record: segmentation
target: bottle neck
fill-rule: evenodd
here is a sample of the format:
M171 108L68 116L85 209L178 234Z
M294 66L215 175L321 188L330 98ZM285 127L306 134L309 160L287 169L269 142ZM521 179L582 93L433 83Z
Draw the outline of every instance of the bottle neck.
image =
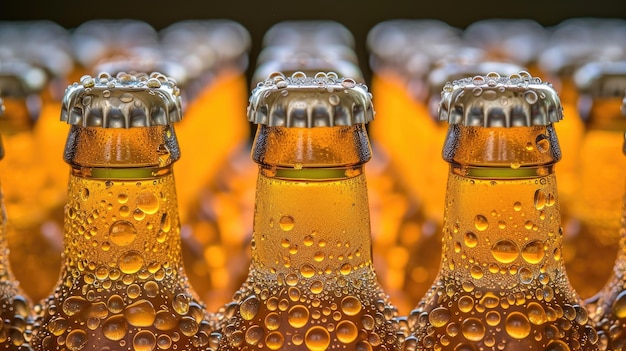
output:
M27 97L14 98L10 97L4 97L3 102L5 109L4 115L0 116L0 129L4 136L10 136L15 134L26 133L30 132L34 126L33 119L31 119Z
M475 287L506 289L519 285L520 281L529 285L533 280L554 279L562 270L561 253L562 237L556 180L552 165L557 161L560 154L552 126L505 128L489 128L452 126L446 144L454 146L443 154L453 161L450 168L445 211L441 275L451 277L472 277L467 282Z
M626 120L621 112L621 107L623 103L623 99L619 97L608 97L604 98L594 98L591 104L589 112L589 117L587 121L587 130L605 130L614 131L621 134L626 130Z
M259 127L253 150L253 158L261 165L257 185L252 252L253 266L259 271L288 274L298 272L305 278L325 274L337 274L346 275L357 269L372 266L369 207L363 165L370 157L370 149L367 135L362 125L348 127L306 128Z
M177 156L176 140L170 127L164 126L124 129L87 128L72 126L65 153L66 160L72 167L68 191L68 200L65 209L65 271L77 269L82 275L91 273L90 277L98 277L99 270L108 274L127 275L131 279L133 274L146 278L152 275L165 277L182 267L180 250L179 221L172 165Z

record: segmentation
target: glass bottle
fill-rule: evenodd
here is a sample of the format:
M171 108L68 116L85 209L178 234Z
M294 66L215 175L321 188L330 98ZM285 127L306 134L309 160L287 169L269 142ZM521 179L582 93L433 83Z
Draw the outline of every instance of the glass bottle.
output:
M579 180L581 145L586 129L585 122L579 112L578 106L589 105L589 94L579 95L578 88L574 81L574 72L586 63L600 60L607 61L615 61L626 58L626 39L626 20L620 19L585 18L568 19L551 28L548 45L539 57L539 65L544 77L553 83L560 96L564 113L567 118L556 126L563 155L558 167L559 171L559 186L562 220L564 228L564 260L572 285L583 298L588 298L597 292L608 279L617 251L613 249L617 242L617 237L608 241L604 239L600 240L582 226L574 208L579 200Z
M580 67L573 76L579 91L580 107L583 101L590 101L587 117L578 155L578 181L575 201L572 208L574 215L579 223L579 227L570 240L578 242L570 260L573 272L586 275L576 280L584 292L583 297L590 297L602 288L610 276L617 253L617 246L619 239L621 195L625 189L623 180L626 176L626 160L619 154L626 122L619 111L626 86L626 61L590 62Z
M626 344L626 297L624 267L626 256L626 196L624 196L624 205L622 209L621 228L619 232L620 238L619 251L612 275L598 295L593 307L590 312L591 317L594 322L598 332L600 350L616 350L623 349ZM622 105L622 114L626 116L626 97ZM626 139L622 148L622 152L626 155Z
M38 313L31 345L36 350L68 349L73 350L131 349L136 351L162 349L214 349L220 337L213 333L215 322L205 311L188 284L182 263L180 248L180 227L172 166L181 157L172 123L181 119L181 109L178 89L172 80L159 73L134 76L122 73L114 77L102 72L98 77L84 76L80 82L69 86L64 97L61 119L71 125L63 160L71 166L67 204L65 208L64 261L59 282L52 293L36 308Z
M438 126L429 113L427 101L428 85L426 78L435 61L461 46L460 31L439 20L390 20L378 24L368 32L367 43L370 54L370 65L373 72L371 80L372 92L376 96L377 116L382 117L369 127L378 160L370 164L382 164L385 168L377 173L385 173L387 180L387 190L381 193L380 234L375 239L380 248L375 251L375 255L383 257L388 269L379 277L390 292L402 291L402 299L396 299L401 314L406 315L425 293L436 276L437 264L440 260L440 246L437 233L442 221L441 203L432 200L438 198L431 186L427 186L432 167L427 173L415 164L431 164L432 150L437 142ZM421 250L421 255L414 255L413 249ZM437 250L427 249L433 247L429 243L437 244Z
M574 290L570 287L562 261L562 236L554 165L561 155L553 124L562 118L560 102L551 86L525 72L502 78L495 73L458 80L444 86L439 119L448 121L450 125L442 157L450 163L443 235L442 259L439 274L431 289L407 319L413 333L404 344L405 350L422 349L489 350L519 349L524 350L596 350L597 335Z
M348 349L397 349L399 345L394 307L389 304L377 281L372 262L368 200L363 165L370 157L370 148L364 124L373 118L372 103L365 87L350 78L339 78L334 74L318 73L314 78L296 72L289 78L277 73L253 90L248 111L249 120L259 125L252 151L252 157L259 166L252 245L252 259L248 278L226 307L221 350L247 348L305 350L323 350L344 347Z
M35 301L47 295L56 282L61 261L58 236L47 236L42 227L49 218L50 212L49 203L42 198L46 193L47 171L40 155L40 150L33 131L39 109L33 108L32 101L39 101L39 96L47 81L45 71L16 58L0 61L0 95L3 99L6 110L4 115L0 118L0 130L2 131L5 148L9 151L0 166L0 171L3 175L5 206L11 215L8 219L7 226L8 245L12 252L10 258L15 276L21 283L22 288L29 297Z
M7 243L6 228L6 214L2 194L0 194L0 301L0 317L3 322L0 326L0 348L7 350L24 351L29 350L28 343L31 330L28 324L31 316L30 306L30 302L24 294L11 270L11 265L9 261L9 251ZM4 158L4 148L0 140L0 158ZM4 111L4 106L1 98L0 101L0 119Z
M185 118L176 128L181 142L181 149L185 156L176 166L180 181L177 185L181 213L183 258L191 284L205 302L209 310L216 310L230 300L232 294L245 278L249 257L246 248L250 235L250 228L244 224L251 222L254 199L254 168L244 150L249 150L249 124L244 115L249 89L244 73L248 63L248 53L251 43L250 35L241 24L228 20L187 20L174 23L161 31L161 42L166 59L184 63L189 79L182 90L186 97ZM221 128L214 128L217 117Z

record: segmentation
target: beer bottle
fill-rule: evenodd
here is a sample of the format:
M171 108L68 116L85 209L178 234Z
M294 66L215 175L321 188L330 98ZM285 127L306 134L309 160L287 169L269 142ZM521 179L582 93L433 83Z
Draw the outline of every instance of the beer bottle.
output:
M548 83L543 83L525 71L508 77L501 77L495 73L458 80L444 86L439 119L448 121L450 125L442 156L450 165L444 219L442 258L439 274L431 289L407 319L413 333L404 344L405 349L501 350L505 349L570 350L596 350L597 334L589 322L587 313L569 283L562 262L560 218L554 166L561 155L553 124L562 118L558 96Z
M11 265L9 261L9 251L7 243L7 237L5 233L6 225L6 215L2 196L0 193L0 300L0 316L3 322L0 326L0 348L7 350L24 351L29 349L28 345L28 341L31 331L28 324L31 316L30 311L30 302L21 289L11 270ZM0 140L0 158L4 158L4 149ZM0 98L0 118L4 111L4 106Z
M387 350L397 348L399 344L395 319L396 312L379 285L372 264L369 211L363 165L370 157L370 148L364 124L373 118L372 104L365 86L349 78L339 78L333 73L319 73L312 77L296 72L290 78L279 74L272 75L252 92L248 113L249 119L259 125L252 150L252 157L259 166L252 246L252 259L248 278L225 309L225 320L221 350L257 348L265 350L322 350L338 348Z
M594 304L594 308L590 313L598 332L599 340L599 345L601 350L615 350L622 349L626 343L626 333L624 332L626 327L626 312L625 314L626 299L624 269L624 264L626 257L626 202L622 209L622 215L620 235L619 251L612 275L604 287L598 295L598 301ZM622 114L626 115L626 97L622 105ZM626 155L626 140L623 144L622 152ZM626 201L626 195L623 200Z
M254 170L248 155L244 156L244 150L249 150L249 124L245 117L245 108L249 91L245 73L251 41L248 31L237 22L226 20L187 20L172 24L161 31L161 43L166 59L183 63L189 79L182 90L186 98L185 118L177 128L177 133L181 141L181 149L185 156L176 166L180 181L177 187L181 213L183 258L191 285L206 302L208 310L216 310L230 300L232 294L245 278L249 259L246 245L249 241L250 229L245 224L251 222L254 199ZM217 122L221 128L214 127Z
M460 31L440 21L428 20L392 20L379 23L368 32L367 41L372 71L372 92L376 97L377 115L383 117L370 126L372 142L378 156L370 165L384 168L372 174L371 180L380 179L380 199L372 198L373 204L381 212L378 216L380 223L372 228L380 227L380 233L375 236L375 256L384 258L376 261L386 264L379 276L383 285L392 296L401 313L405 316L425 293L436 276L436 268L440 253L437 233L442 221L441 204L431 204L432 187L426 181L430 173L414 165L419 164L429 164L438 126L429 113L427 104L428 88L426 78L435 61L460 45ZM433 247L428 242L438 245L436 250L428 249ZM416 257L414 249L420 250L421 254Z
M213 20L187 20L174 23L160 31L161 43L169 60L175 61L177 57L191 55L201 59L202 66L196 75L190 75L190 80L185 88L188 97L185 109L185 118L177 128L181 147L186 156L178 165L183 181L177 182L182 223L186 223L201 194L206 191L205 185L210 184L214 187L219 171L233 158L235 153L246 148L249 141L250 127L246 121L244 108L248 91L246 78L244 74L248 64L248 54L251 44L250 34L242 25L234 21L222 19ZM231 116L221 121L219 130L213 127L215 122L212 116ZM206 157L207 150L211 150L211 158ZM230 218L226 220L231 223L238 221ZM201 241L207 238L195 238Z
M220 337L212 332L215 327L214 319L206 313L188 284L182 263L180 249L180 227L172 166L181 157L172 123L181 119L181 109L178 89L172 80L159 73L134 76L122 73L114 77L105 72L96 77L84 76L80 82L69 86L64 97L61 118L71 125L63 158L71 167L67 204L65 208L64 261L59 282L52 293L36 308L38 313L31 345L35 350L67 349L72 350L130 349L137 350L171 349L214 349Z
M48 172L41 161L39 148L33 132L39 109L30 103L39 100L41 92L47 82L45 71L16 58L7 60L0 60L0 95L3 99L6 110L4 115L0 118L0 124L6 149L10 150L0 165L0 171L3 175L5 206L11 215L8 219L7 228L8 245L12 252L10 259L16 276L25 292L34 300L44 297L56 283L61 260L59 256L61 249L56 236L47 236L42 227L49 218L50 213L49 202L41 197L46 194L47 180L45 176Z
M431 159L425 164L429 165L427 173L423 177L430 191L425 192L426 196L425 202L429 202L431 207L440 202L443 208L446 192L446 177L449 165L439 157L435 158L438 154L435 149L441 150L447 133L447 128L443 122L436 121L438 117L432 107L441 103L441 91L447 82L470 76L483 75L492 71L506 76L520 71L522 68L514 64L491 61L464 61L450 62L434 68L427 76L430 94L427 100L431 117L436 123L436 127L432 132L430 145L426 146L432 154ZM407 248L410 254L406 265L404 290L413 303L412 308L420 301L436 277L441 259L441 237L438 235L422 236L411 246ZM417 280L413 274L417 271L427 271L430 281Z
M620 107L626 86L626 60L613 62L589 62L578 69L574 77L580 96L579 101L590 101L590 106L585 123L585 131L580 142L577 195L572 209L580 227L577 231L572 233L571 241L578 244L572 245L576 249L570 260L574 274L586 274L575 281L581 286L583 298L590 297L602 288L611 274L613 262L617 254L616 246L619 240L621 194L626 189L623 181L626 176L626 160L620 155L623 133L626 129L626 122L620 112Z

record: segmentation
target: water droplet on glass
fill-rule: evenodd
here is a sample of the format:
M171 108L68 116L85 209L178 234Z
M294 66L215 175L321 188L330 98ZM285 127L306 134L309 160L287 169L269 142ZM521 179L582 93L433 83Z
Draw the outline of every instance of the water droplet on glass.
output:
M295 328L300 328L304 327L307 323L309 319L309 313L306 307L302 305L297 305L289 309L287 318L290 325Z
M442 327L448 323L450 319L451 315L447 308L443 307L439 307L434 309L430 312L428 316L429 318L429 322L435 327Z
M475 247L478 243L478 239L476 235L472 232L467 232L464 236L464 242L467 247L471 248Z
M539 240L535 240L526 244L522 249L522 256L528 263L535 264L540 263L543 258L544 258L545 254L543 242Z
M488 221L486 217L482 215L478 215L475 217L474 224L477 230L482 231L486 230L487 229L489 225Z
M72 351L76 351L80 350L87 344L88 340L87 333L83 330L75 329L67 335L65 343L68 349Z
M348 344L352 342L357 338L358 334L358 330L356 326L353 322L348 320L345 320L338 323L335 330L336 335L338 340L344 344Z
M476 342L482 340L485 334L485 327L479 319L471 317L473 318L468 318L463 321L461 327L461 331L464 337L468 340Z
M328 332L324 327L318 326L314 326L309 329L305 335L305 344L310 351L326 351L330 343L330 336Z
M125 253L119 258L118 263L120 269L123 273L128 274L132 274L137 272L143 267L144 263L144 259L140 252L134 250Z
M152 192L148 191L143 191L137 195L137 206L140 210L149 215L154 214L158 211L159 207L159 201L156 196Z
M549 151L550 149L550 142L547 136L543 134L540 134L540 135L536 137L535 143L538 151L542 152L540 153L545 153Z
M280 226L280 228L284 231L289 231L293 229L295 225L295 221L294 221L293 217L285 215L281 217L279 222Z
M504 239L497 242L493 245L491 250L493 257L497 260L502 263L510 263L516 260L519 254L519 249L517 245L512 241L507 239Z
M133 347L134 351L153 351L156 345L156 337L152 332L147 330L143 330L138 332L133 339Z
M111 225L109 232L110 240L115 244L119 246L124 246L128 245L134 241L137 235L137 231L133 224L129 222L125 221L117 221Z
M245 320L252 320L257 314L259 310L260 302L256 296L252 295L247 298L241 303L240 308L240 313L241 317Z
M460 297L457 303L460 311L467 313L470 312L474 307L474 299L470 296L465 295L465 296Z
M124 315L129 324L138 327L147 327L152 325L155 320L156 316L156 312L154 307L150 301L146 300L140 300L128 306L124 310Z
M102 327L102 331L104 335L107 339L115 341L120 340L124 338L127 332L128 324L125 318L121 315L115 315L110 317L103 323Z
M511 312L507 317L505 323L505 329L508 335L516 339L524 339L530 334L531 330L531 326L529 321L523 313L517 312Z

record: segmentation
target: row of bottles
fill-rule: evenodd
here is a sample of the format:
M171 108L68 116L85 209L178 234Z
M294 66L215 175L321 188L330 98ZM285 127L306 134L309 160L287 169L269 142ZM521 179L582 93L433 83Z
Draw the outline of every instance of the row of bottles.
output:
M183 118L179 91L172 80L160 73L86 76L66 89L61 118L71 126L63 158L71 166L64 229L64 261L60 279L52 293L28 313L29 304L13 283L9 298L20 315L7 325L7 345L26 344L36 350L80 350L126 348L138 351L175 348L196 349L282 349L323 350L339 347L362 350L469 349L533 348L551 350L596 350L599 338L606 347L618 335L619 322L608 322L621 300L607 302L601 299L594 311L597 315L611 311L601 321L612 324L600 339L582 302L569 283L563 263L562 233L555 167L562 155L553 124L563 118L559 98L551 86L523 71L504 78L495 73L457 80L444 86L439 116L450 123L443 152L449 168L440 272L428 293L408 316L402 319L377 281L372 259L368 197L364 165L372 156L365 125L375 116L371 96L365 85L331 72L310 76L298 71L289 77L276 72L253 89L247 116L258 128L251 154L258 167L250 269L245 283L220 310L209 312L188 283L182 260L179 219L173 165L182 157L173 124ZM4 263L8 282L13 282L8 262Z
M562 106L551 85L520 71L520 65L483 61L482 71L494 66L499 73L458 73L443 85L441 97L430 102L441 106L438 116L451 126L421 129L428 120L406 123L392 122L410 132L445 133L444 156L448 170L447 198L442 220L429 215L425 205L404 219L414 227L443 233L442 263L425 296L421 295L406 318L398 318L398 312L377 281L373 260L379 246L372 247L368 195L384 197L385 185L372 180L373 190L365 186L366 163L372 155L365 125L374 117L371 97L352 58L350 40L344 40L330 56L317 55L325 44L303 46L300 39L289 45L268 45L268 59L280 72L259 81L250 98L248 118L258 126L251 157L259 166L252 236L201 238L207 227L199 224L217 196L228 196L233 183L206 189L208 202L191 203L200 216L185 229L178 213L178 200L172 170L181 156L177 139L185 134L173 128L183 113L182 91L166 75L118 72L87 75L66 90L61 116L71 125L63 155L70 167L69 191L64 210L64 251L61 277L51 295L37 304L29 316L27 299L15 297L21 316L15 325L9 324L12 345L27 341L36 350L115 348L146 350L174 348L297 348L315 350L342 347L353 349L503 349L510 347L558 349L620 348L621 269L604 293L588 303L590 316L568 280L563 264L569 251L561 245L568 232L561 229L561 208L566 222L570 220L557 192L555 164L563 156L556 138ZM235 256L249 243L250 270L230 303L208 300L192 290L183 263L185 244L193 267L211 256ZM577 84L593 97L588 107L589 116L607 111L610 120L595 120L600 130L619 134L619 109L624 93L617 63L592 63L576 71ZM233 152L219 172L249 181L249 168L236 169L242 154ZM401 153L382 161L373 159L373 174L393 178L395 162ZM405 246L412 261L429 247L385 238L379 239L396 249ZM306 73L287 67L291 64L313 71L349 67L354 76L332 73ZM426 154L413 168L430 167L435 158ZM304 53L295 60L286 59L281 52ZM298 35L320 31L308 23ZM219 247L222 241L231 239L237 245ZM204 289L215 291L213 276ZM341 26L328 37L340 38ZM200 153L192 166L208 158ZM129 71L152 70L127 66Z

